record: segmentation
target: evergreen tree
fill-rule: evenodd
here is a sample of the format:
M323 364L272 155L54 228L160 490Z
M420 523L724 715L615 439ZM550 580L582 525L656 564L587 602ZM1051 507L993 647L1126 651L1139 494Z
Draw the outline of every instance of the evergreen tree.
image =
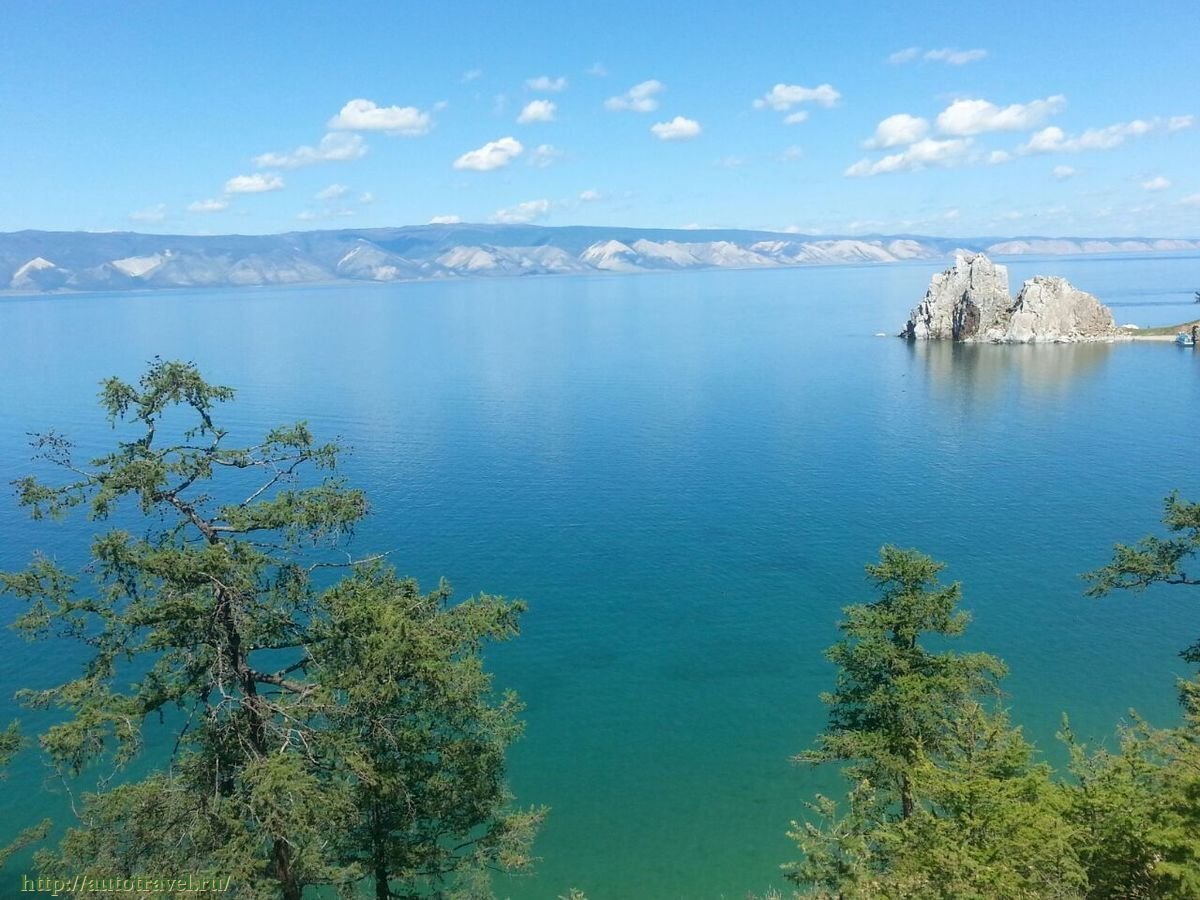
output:
M830 708L829 727L819 738L816 749L799 754L797 761L814 764L835 761L851 762L846 774L856 782L867 783L882 804L898 804L903 818L914 814L918 800L915 774L926 759L942 752L948 745L947 721L980 694L995 693L1005 668L999 660L981 653L932 652L919 642L925 636L954 637L963 633L970 616L957 608L961 595L960 584L941 585L937 578L944 565L918 552L884 546L879 562L866 566L867 575L881 596L874 602L847 607L840 628L845 637L828 650L826 657L838 667L835 691L821 695Z
M112 451L84 465L74 459L70 442L53 432L35 439L43 459L67 475L65 481L18 480L18 497L36 519L85 505L93 519L142 517L136 531L114 527L95 535L85 578L74 577L48 557L38 556L26 571L0 575L0 588L28 605L16 624L32 640L54 636L80 641L89 655L80 676L50 690L23 693L28 704L61 709L65 719L41 737L42 747L67 776L105 760L122 767L140 756L146 722L161 719L175 732L175 749L156 772L93 792L57 854L43 854L43 866L123 877L148 871L213 871L232 878L238 897L299 899L307 884L349 885L369 876L379 897L441 896L481 866L521 866L538 813L512 814L503 780L503 750L518 732L515 699L494 700L477 655L482 642L514 635L521 604L488 597L451 607L446 589L425 597L373 561L355 561L332 553L367 512L366 497L336 476L339 445L318 443L305 423L274 429L254 445L235 447L215 416L234 391L207 383L192 364L156 361L136 384L109 378L100 397L111 424L129 432ZM346 578L330 587L319 579L336 565L346 567ZM300 481L311 469L323 476L313 484Z
M842 638L827 654L839 666L836 689L824 698L831 708L830 725L814 749L796 758L806 763L847 762L844 772L854 783L845 812L823 796L810 806L816 820L792 826L802 859L783 868L788 878L820 898L914 898L1079 897L1085 879L1071 846L1065 791L1053 783L1049 768L1035 761L1033 749L1002 713L979 702L996 695L1004 666L990 655L930 651L921 643L927 636L952 637L962 634L969 618L957 608L962 593L958 584L943 585L937 580L943 565L915 551L884 547L880 561L866 568L881 597L876 602L847 608Z

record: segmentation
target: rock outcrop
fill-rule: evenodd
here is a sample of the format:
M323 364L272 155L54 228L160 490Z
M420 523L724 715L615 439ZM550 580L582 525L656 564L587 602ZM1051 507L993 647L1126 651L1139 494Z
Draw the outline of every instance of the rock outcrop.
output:
M1114 339L1118 332L1112 312L1092 295L1075 288L1062 278L1037 276L1025 282L1015 300L1008 295L1008 275L1006 267L992 263L985 255L959 252L951 268L934 276L924 298L912 311L900 335L909 339L950 340L968 342L1017 343L1106 341Z

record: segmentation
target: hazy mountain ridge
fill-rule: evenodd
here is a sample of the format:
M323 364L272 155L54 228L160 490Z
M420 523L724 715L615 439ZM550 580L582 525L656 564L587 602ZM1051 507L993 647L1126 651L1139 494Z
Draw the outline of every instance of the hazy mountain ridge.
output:
M208 287L326 282L340 279L379 282L489 276L653 271L666 269L757 268L887 262L944 258L961 249L998 255L1200 251L1200 240L1165 239L993 238L937 238L913 235L828 237L757 231L615 228L596 226L555 227L465 224L302 232L260 236L210 236L28 231L0 235L0 289L21 292L121 290L141 288Z

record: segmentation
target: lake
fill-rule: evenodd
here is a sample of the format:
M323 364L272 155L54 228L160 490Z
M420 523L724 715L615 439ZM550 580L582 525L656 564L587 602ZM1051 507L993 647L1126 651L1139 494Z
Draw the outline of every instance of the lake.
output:
M1065 711L1085 739L1106 737L1132 706L1161 725L1177 721L1173 680L1185 671L1176 653L1200 635L1200 606L1169 590L1088 601L1078 574L1105 562L1112 544L1152 530L1169 490L1200 498L1200 354L1165 344L994 347L906 343L893 337L940 262L886 266L44 297L0 299L0 472L6 480L28 471L26 432L54 427L99 450L112 436L94 401L102 376L136 377L153 355L194 360L209 378L240 390L227 419L248 431L305 417L319 436L341 436L354 448L344 472L369 492L374 510L354 542L363 551L390 550L397 567L431 587L444 574L464 597L481 590L529 600L522 637L488 653L499 685L517 688L527 703L527 734L511 755L512 783L520 802L553 808L536 848L543 860L535 877L501 880L497 891L516 900L554 898L576 885L596 900L741 897L779 882L778 865L796 857L785 832L817 790L838 791L835 774L793 767L787 757L809 746L825 721L818 694L833 682L821 650L834 641L841 607L870 599L862 568L885 542L918 547L947 563L975 620L958 647L991 651L1008 661L1011 714L1056 761L1054 734ZM1009 260L1012 286L1035 273L1062 275L1111 304L1120 323L1167 324L1195 317L1200 257ZM14 716L13 689L54 683L74 672L74 652L32 647L10 632L0 634L0 724ZM0 568L20 568L36 547L78 559L88 523L31 524L10 499L0 503ZM64 809L36 755L24 753L5 786L7 831Z

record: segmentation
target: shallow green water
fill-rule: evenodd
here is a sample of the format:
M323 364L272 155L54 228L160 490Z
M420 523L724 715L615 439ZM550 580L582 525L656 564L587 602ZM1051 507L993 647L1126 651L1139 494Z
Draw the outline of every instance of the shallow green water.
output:
M836 787L830 775L792 768L786 758L808 745L824 721L817 695L832 677L821 656L844 604L866 599L861 568L885 541L917 546L949 562L976 620L963 643L1006 658L1014 717L1048 750L1064 710L1084 736L1103 736L1132 705L1159 722L1173 719L1176 652L1200 634L1200 610L1171 592L1087 602L1076 574L1103 562L1112 542L1148 531L1172 487L1200 497L1196 452L1200 428L1200 355L1167 345L1008 347L917 346L873 334L895 331L926 285L931 265L881 267L21 299L0 300L0 472L6 479L26 471L24 432L53 425L99 448L110 436L93 403L96 381L112 372L134 377L151 355L194 359L212 378L241 388L232 418L247 430L306 416L320 435L341 434L354 448L347 474L370 492L375 508L356 545L391 550L400 568L430 583L446 574L464 595L480 590L524 597L532 604L521 639L490 654L500 684L517 688L528 703L528 734L512 755L513 784L522 802L551 805L537 876L500 885L511 898L553 898L575 884L597 899L739 897L777 882L777 866L794 855L784 832L815 790ZM1062 274L1116 306L1118 320L1160 325L1192 316L1200 259L1028 260L1011 266L1014 283L1036 272ZM0 504L0 568L19 567L36 546L72 558L88 530L77 523L33 526L9 503ZM11 716L13 688L56 682L71 670L72 655L29 646L0 634L1 719ZM12 830L42 815L44 771L27 753L7 785L4 824Z

